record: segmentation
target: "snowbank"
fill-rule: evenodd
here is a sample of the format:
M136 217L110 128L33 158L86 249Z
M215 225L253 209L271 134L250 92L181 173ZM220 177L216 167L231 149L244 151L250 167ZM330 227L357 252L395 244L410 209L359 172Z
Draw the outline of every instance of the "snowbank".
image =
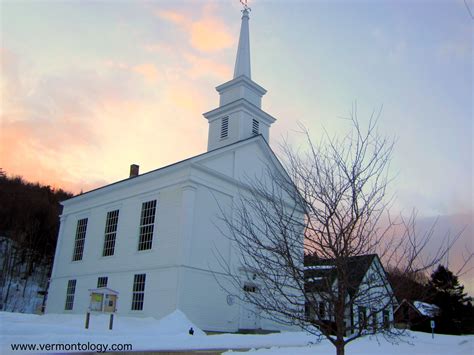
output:
M113 330L108 329L109 316L105 315L91 315L90 329L84 329L85 315L49 314L43 316L27 314L0 312L0 354L18 354L22 351L12 351L12 344L94 344L101 345L101 349L111 351L112 344L132 344L132 351L161 351L227 349L256 349L257 355L274 354L335 354L335 349L327 340L313 345L308 345L315 341L315 337L304 332L286 332L262 335L224 334L207 336L189 320L183 312L177 310L161 319L116 316ZM404 342L394 346L381 338L367 337L355 341L346 348L351 355L374 354L394 355L407 354L471 354L474 346L474 336L459 336L437 335L432 340L430 334L410 332L412 345ZM193 337L187 333L191 326L195 331ZM35 353L29 351L24 353Z
M179 310L175 310L175 311L161 319L153 325L154 329L153 329L157 334L168 335L184 334L188 334L189 329L192 327L194 331L194 336L202 336L206 334L189 320L183 312Z
M414 354L419 355L465 355L474 353L474 336L435 335L434 339L431 338L431 334L418 332L409 332L405 341L400 341L396 344L389 343L382 337L376 338L372 336L358 339L351 343L346 348L346 354L355 355L377 355L381 354L386 355ZM258 355L290 355L336 354L335 347L327 341L322 341L321 343L299 347L274 347L266 349L251 350L247 353ZM235 352L230 351L223 353L227 355L236 355Z
M105 314L91 314L89 328L85 330L85 315L69 314L52 314L40 315L0 312L0 354L12 353L11 344L68 344L77 343L114 344L119 343L132 345L134 350L145 350L164 346L173 349L181 348L188 338L198 339L205 337L205 333L190 321L182 311L177 310L159 320L150 317L146 318L115 316L113 330L108 329L110 316ZM194 331L193 337L187 333L192 326Z

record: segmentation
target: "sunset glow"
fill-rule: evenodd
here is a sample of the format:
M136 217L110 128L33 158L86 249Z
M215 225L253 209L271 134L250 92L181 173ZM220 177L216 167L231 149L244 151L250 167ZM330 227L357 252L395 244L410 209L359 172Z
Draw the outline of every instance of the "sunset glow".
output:
M1 1L1 96L0 167L9 175L20 175L29 181L38 182L78 193L126 178L130 163L139 164L142 173L207 151L207 122L201 114L217 107L218 95L214 88L232 78L240 23L240 5L238 1L190 1L81 2L77 1ZM347 115L356 100L362 122L383 105L380 130L397 140L393 162L395 208L402 212L417 207L421 216L460 215L472 235L473 195L473 120L472 103L473 23L463 1L404 1L298 1L293 3L272 1L251 1L250 27L253 80L269 91L263 99L263 109L278 119L272 128L270 145L278 152L278 143L285 138L295 145L299 144L298 122L303 123L317 141L325 129L331 136L343 132Z

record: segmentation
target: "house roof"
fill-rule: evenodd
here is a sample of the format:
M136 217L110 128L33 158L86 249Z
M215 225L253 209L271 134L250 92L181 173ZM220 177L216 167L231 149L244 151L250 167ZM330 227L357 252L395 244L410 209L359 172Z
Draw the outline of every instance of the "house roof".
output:
M437 306L433 304L425 303L427 302L415 301L411 302L406 299L403 299L401 303L399 305L394 311L394 313L397 313L401 307L405 304L406 304L421 316L432 318L436 317L440 312L440 308Z
M438 315L440 311L440 308L436 305L423 302L419 301L414 301L413 304L416 309L423 315L429 317L434 317Z
M322 259L312 255L305 255L304 262L305 268L304 272L308 291L314 290L318 290L322 291L329 290L331 286L337 278L337 271L335 259ZM349 257L344 260L344 267L347 271L348 279L348 290L351 297L355 294L374 259L379 257L375 254L369 254L367 255L362 255Z

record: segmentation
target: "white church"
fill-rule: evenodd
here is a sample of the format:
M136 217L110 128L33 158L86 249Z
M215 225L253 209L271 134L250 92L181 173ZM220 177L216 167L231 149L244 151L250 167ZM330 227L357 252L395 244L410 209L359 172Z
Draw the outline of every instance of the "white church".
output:
M219 216L223 207L231 214L234 199L245 189L246 178L263 176L267 168L283 169L269 146L270 127L276 119L262 110L262 97L267 91L251 79L249 31L249 10L244 8L233 79L217 87L220 98L218 107L204 114L209 124L207 152L159 169L140 174L136 165L131 166L129 178L79 195L63 202L63 212L46 308L46 313L87 313L90 300L90 289L105 287L118 292L117 316L143 316L161 318L177 309L181 310L194 323L203 330L234 332L240 329L256 329L279 330L285 327L259 316L259 312L250 305L239 301L222 288L217 280L222 273L222 267L217 260L216 251L231 264L239 261L229 239L222 234ZM248 280L248 285L232 293L251 292L257 287L254 280Z

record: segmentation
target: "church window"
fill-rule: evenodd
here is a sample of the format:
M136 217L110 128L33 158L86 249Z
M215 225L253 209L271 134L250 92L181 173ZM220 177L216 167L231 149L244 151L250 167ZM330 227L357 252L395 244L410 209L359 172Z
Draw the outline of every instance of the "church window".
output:
M103 252L102 256L109 256L114 255L114 253L116 238L117 229L119 214L119 210L114 210L107 213L105 229L104 236L104 241Z
M133 289L132 304L131 309L134 310L143 310L144 299L145 287L146 274L135 274L134 277Z
M78 220L76 230L75 242L74 247L73 256L72 260L77 261L82 260L84 248L86 234L88 218L86 218Z
M156 205L157 200L151 200L153 201L143 202L142 207L140 224L139 237L138 250L148 250L152 248L153 237L155 217Z
M259 121L254 119L252 121L252 134L254 135L258 135L259 133Z
M65 310L72 310L73 308L74 300L76 285L76 280L74 279L72 280L68 280L66 295Z
M98 277L97 286L97 288L100 288L107 287L108 281L108 277Z
M228 117L223 117L221 123L221 129L220 138L223 139L228 137Z

